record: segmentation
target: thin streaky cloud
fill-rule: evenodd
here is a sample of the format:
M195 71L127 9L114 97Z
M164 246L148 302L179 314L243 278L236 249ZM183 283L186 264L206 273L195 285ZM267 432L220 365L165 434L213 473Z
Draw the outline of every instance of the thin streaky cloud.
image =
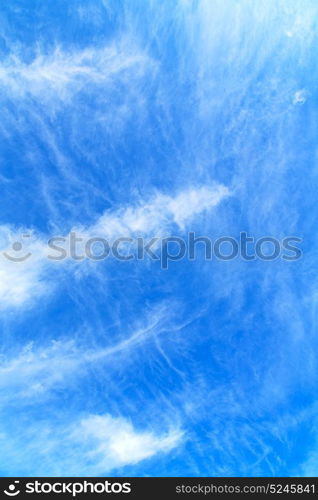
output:
M25 442L24 452L19 457L15 452L16 437L8 441L6 432L0 433L0 441L5 452L10 458L10 462L5 463L0 460L1 468L9 474L14 470L25 471L24 475L31 476L35 467L38 475L68 476L87 476L108 474L116 469L124 471L127 466L151 459L157 455L170 453L184 443L185 437L184 432L177 426L171 425L170 429L153 430L136 428L129 419L108 414L98 415L91 414L81 416L77 414L73 421L63 420L58 420L52 424L46 421L42 422L37 429L35 428L28 429L24 436ZM23 462L24 458L28 457L27 466Z
M52 53L38 53L31 62L24 62L19 54L11 54L0 66L0 87L9 92L16 98L21 98L29 94L34 96L45 97L45 94L52 92L51 97L62 99L67 96L82 89L84 85L94 85L111 83L114 78L128 70L134 69L135 75L155 65L144 53L129 47L128 43L122 42L121 44L94 49L87 49L76 51L64 50L58 47Z
M79 237L105 237L113 240L120 237L143 236L152 237L171 233L173 223L181 229L195 217L201 213L211 209L229 195L229 190L225 186L217 185L210 187L206 186L183 191L174 197L157 193L153 200L133 207L126 207L111 213L106 213L99 218L97 223L87 228L80 228L76 231ZM0 293L1 304L0 309L4 310L11 307L23 307L27 304L34 304L36 300L44 294L49 294L51 286L54 286L54 275L51 270L51 263L47 257L51 253L46 243L52 236L34 235L26 229L16 234L13 229L3 226L2 231L3 239L2 244L3 248L0 263L0 274L1 278ZM15 253L8 245L8 241L13 242L17 239L21 239L21 232L30 235L30 240L23 249L22 257L30 252L31 256L24 262L13 262L7 259L6 254L15 258Z

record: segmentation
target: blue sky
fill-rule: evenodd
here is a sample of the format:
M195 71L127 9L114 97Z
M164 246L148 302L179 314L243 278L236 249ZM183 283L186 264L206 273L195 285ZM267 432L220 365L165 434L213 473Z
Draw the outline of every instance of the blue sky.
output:
M0 13L1 204L0 237L1 253L20 240L33 256L24 262L13 263L0 254L1 401L0 424L0 475L45 476L297 476L316 475L318 458L316 237L317 149L318 6L316 0L133 0L33 0L13 0L2 5ZM214 238L229 235L236 238L243 230L256 237L269 235L279 239L292 235L302 238L303 257L297 261L206 261L201 253L194 261L183 259L163 270L157 260L53 262L44 257L44 243L52 236L67 236L73 230L109 238L167 235L183 237L190 231Z

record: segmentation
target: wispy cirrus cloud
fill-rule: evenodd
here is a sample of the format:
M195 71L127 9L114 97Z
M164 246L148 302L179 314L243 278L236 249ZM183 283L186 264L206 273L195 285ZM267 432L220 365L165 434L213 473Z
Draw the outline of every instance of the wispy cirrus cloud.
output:
M10 226L2 225L0 228L0 247L1 251L0 260L0 312L10 307L17 308L24 307L33 303L33 299L47 294L51 289L45 276L45 249L43 241L32 237L32 232L23 228L17 229ZM19 248L24 249L16 253L14 248ZM18 262L14 259L19 255ZM19 263L19 258L24 259Z
M115 78L127 78L127 70L130 74L133 67L134 79L139 77L154 64L145 53L124 42L96 49L92 48L74 51L58 47L50 53L39 52L31 61L26 61L19 52L12 52L10 56L5 59L0 66L0 88L9 92L16 98L21 98L28 95L45 97L50 96L57 100L66 98L82 89L88 85L111 84Z
M102 472L117 467L122 467L128 464L135 464L162 452L169 452L181 443L183 436L183 432L176 427L161 435L157 435L153 432L137 431L133 427L132 423L122 418L115 419L108 415L91 415L80 422L80 425L73 434L74 438L82 441L88 448L86 455L91 459L95 458L96 462L95 467Z
M173 425L168 429L161 429L153 430L136 428L130 420L120 416L115 417L107 414L74 415L62 420L36 422L36 426L28 427L20 436L18 427L13 435L8 436L5 429L0 435L0 442L7 458L5 462L0 459L0 468L10 474L14 471L22 472L24 476L64 476L68 475L81 476L90 476L103 475L118 469L124 474L125 467L133 465L162 453L168 453L180 446L185 438L184 433L178 425ZM15 448L21 449L19 455L16 454ZM24 439L22 449L20 439Z
M84 329L72 338L68 336L64 339L52 340L48 343L38 343L32 342L24 346L17 355L10 357L3 357L0 364L0 393L2 401L25 401L28 405L31 399L37 400L47 396L50 392L76 382L91 367L97 366L101 362L110 364L119 357L125 361L131 355L132 351L152 340L156 342L156 338L167 329L167 324L172 315L171 306L163 303L148 311L143 318L142 323L127 327L118 340L91 348L84 341L80 342L75 337L85 337Z
M2 221L11 223L9 240L0 247L10 253L21 226L42 228L30 260L20 264L1 262L0 310L4 331L0 373L4 423L1 429L2 470L9 474L104 474L134 464L126 474L223 475L228 476L314 474L317 457L315 410L304 421L297 417L316 398L317 380L315 228L317 143L315 130L317 17L317 0L259 0L234 0L158 2L71 1L42 4L41 8L4 2L0 17L2 30L0 76L2 159ZM69 238L72 227L83 237L178 235L187 228L197 231L204 226L208 234L237 234L242 230L254 235L296 234L306 239L304 259L296 264L264 263L183 261L163 274L155 263L121 265L117 262L48 263L43 252L47 238L56 234ZM172 302L185 306L176 313L180 334L162 319L171 313ZM195 324L185 327L187 316L199 312ZM225 186L233 186L232 203L222 203L228 195ZM185 440L182 429L186 429L187 450L175 457ZM160 314L152 306L162 300L167 304ZM18 314L30 306L39 306L25 314ZM167 449L171 456L159 457ZM70 30L63 28L66 17ZM44 300L51 291L52 301Z
M112 239L121 237L140 236L153 237L172 232L174 224L180 230L184 230L186 224L190 223L194 218L218 205L224 198L228 197L230 193L227 187L219 184L209 186L203 186L181 191L175 197L157 192L151 200L116 210L112 212L106 212L90 227L82 227L78 230L79 234L85 235L89 238L98 236ZM30 240L21 251L16 253L12 247L16 241L21 239L21 233L16 233L14 229L2 226L2 253L0 261L0 274L1 278L0 293L0 311L12 307L23 307L28 304L32 304L35 299L50 291L54 283L54 275L56 270L52 268L52 262L47 258L48 250L46 242L52 235L45 238L45 235L36 236L35 241L32 237L32 231L22 231L31 235ZM26 256L30 252L31 256L24 261L15 262L9 259Z
M146 202L141 203L134 206L121 209L111 214L105 213L88 232L105 234L111 238L121 235L146 234L150 236L160 235L163 232L171 230L171 225L174 224L181 230L195 217L218 205L222 200L230 195L230 191L226 186L219 184L209 186L193 187L189 189L185 189L174 196L161 193L155 194L153 198Z

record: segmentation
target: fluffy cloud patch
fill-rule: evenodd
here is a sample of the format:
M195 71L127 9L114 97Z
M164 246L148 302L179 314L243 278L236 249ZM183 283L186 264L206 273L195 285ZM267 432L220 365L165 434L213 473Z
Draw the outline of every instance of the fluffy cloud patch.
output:
M156 431L137 428L129 419L122 417L115 417L109 414L100 415L94 414L80 418L76 415L69 415L60 420L49 421L45 420L38 420L35 424L23 429L22 425L16 424L14 431L10 427L10 423L0 431L0 442L3 452L3 457L8 457L5 461L0 459L1 469L10 475L13 470L20 472L23 471L23 475L32 476L98 476L110 473L116 469L120 470L130 465L134 465L144 460L152 458L162 453L170 453L184 442L185 434L179 427L171 425L168 429L163 429ZM21 449L21 454L16 454L16 448Z
M80 90L88 83L98 85L112 82L113 78L124 77L126 71L130 71L134 67L134 78L141 76L152 63L146 55L123 42L122 44L112 45L96 49L87 49L79 51L68 51L58 48L49 54L39 52L31 62L26 62L20 54L12 53L10 57L3 61L0 67L0 87L7 90L16 98L28 95L46 97L53 92L54 98L62 99Z
M153 432L136 430L133 426L131 422L123 418L114 418L109 415L100 416L98 415L93 415L83 420L82 420L79 427L74 435L75 439L79 439L84 443L87 448L87 457L92 458L96 458L97 464L97 468L101 471L106 471L112 468L122 467L129 464L135 464L145 459L150 458L158 453L169 452L181 442L183 434L180 430L176 429L169 430L161 435L158 435Z

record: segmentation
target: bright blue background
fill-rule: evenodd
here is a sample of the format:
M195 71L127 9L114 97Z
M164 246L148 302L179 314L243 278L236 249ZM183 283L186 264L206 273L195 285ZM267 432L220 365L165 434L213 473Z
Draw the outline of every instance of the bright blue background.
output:
M173 198L177 193L218 183L227 186L232 194L211 210L200 213L189 222L186 228L214 238L246 231L256 237L270 235L278 238L293 235L303 238L303 258L296 262L226 262L184 261L173 263L164 272L156 262L94 263L78 273L72 267L40 276L52 291L15 307L5 307L0 314L3 362L16 366L9 378L1 373L1 469L2 475L64 475L245 476L316 475L318 458L317 403L316 275L317 133L317 34L318 4L313 0L217 0L151 1L13 0L2 5L0 14L1 204L0 223L16 232L25 227L43 235L66 234L76 225L91 226L103 213L149 201L157 191ZM92 413L130 420L136 432L149 432L161 436L176 426L183 435L169 451L154 453L148 458L120 466L111 464L103 470L73 444L68 430ZM152 335L110 358L82 364L75 370L65 370L64 347L52 354L52 342L82 354L117 344L154 321ZM34 353L27 366L44 359L42 368L34 374L31 368L18 377L26 348ZM123 69L115 68L131 57L140 58ZM68 70L73 62L85 72ZM79 59L84 51L91 51L87 61ZM42 383L41 391L32 391L34 383ZM62 375L52 379L52 370Z

